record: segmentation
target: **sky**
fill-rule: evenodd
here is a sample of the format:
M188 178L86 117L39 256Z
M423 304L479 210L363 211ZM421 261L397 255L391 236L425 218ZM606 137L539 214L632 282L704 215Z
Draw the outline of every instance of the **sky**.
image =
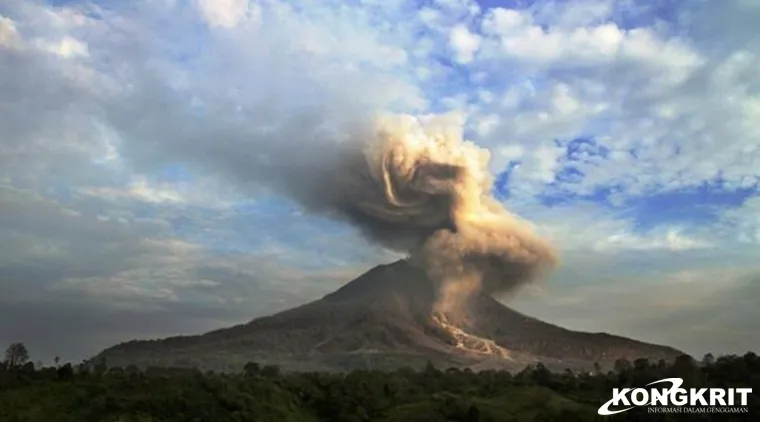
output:
M121 341L198 333L246 321L322 297L373 266L399 259L399 254L371 244L345 223L305 211L260 169L273 167L286 174L305 174L270 158L293 155L305 166L320 133L342 133L358 110L415 114L462 113L466 138L490 151L495 195L512 211L530 222L560 250L561 264L545 282L527 287L507 302L519 311L572 329L611 333L674 346L695 356L760 351L760 306L760 31L760 2L749 0L634 1L630 0L423 0L294 1L268 0L159 0L151 1L5 0L0 3L0 265L0 345L23 340L34 359L49 363L56 356L77 362Z

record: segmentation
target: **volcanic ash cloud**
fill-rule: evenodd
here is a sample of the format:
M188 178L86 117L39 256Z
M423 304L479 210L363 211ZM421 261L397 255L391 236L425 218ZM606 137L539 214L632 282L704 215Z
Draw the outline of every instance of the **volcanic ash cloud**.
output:
M472 293L481 290L494 295L508 293L539 278L556 265L557 257L553 247L535 234L528 223L511 214L491 195L492 177L488 170L489 152L463 138L463 119L461 115L451 113L417 118L407 115L383 115L376 118L374 132L362 147L346 155L345 165L332 188L331 204L361 229L371 239L387 247L411 253L412 262L422 266L440 287L439 312L451 311Z

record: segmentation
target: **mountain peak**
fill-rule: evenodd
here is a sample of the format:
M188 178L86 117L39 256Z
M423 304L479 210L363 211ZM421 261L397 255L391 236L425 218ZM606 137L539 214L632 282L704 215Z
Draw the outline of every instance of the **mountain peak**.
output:
M423 270L412 265L406 260L400 260L393 263L379 265L371 269L335 291L326 295L322 300L331 301L337 301L354 300L378 294L396 292L412 297L423 295L433 292L433 285L426 276Z
M288 369L315 370L343 370L359 368L392 368L400 366L420 366L431 360L439 366L460 366L517 369L531 363L541 362L554 369L592 369L595 361L608 368L619 358L673 359L683 353L671 348L644 343L618 336L571 331L522 314L504 305L486 293L475 293L468 300L465 312L455 315L436 314L434 310L437 294L436 287L423 271L405 259L373 268L337 290L315 301L240 325L196 336L178 337L155 341L134 341L107 349L96 358L106 358L111 365L197 366L208 369L235 369L250 361L278 364Z

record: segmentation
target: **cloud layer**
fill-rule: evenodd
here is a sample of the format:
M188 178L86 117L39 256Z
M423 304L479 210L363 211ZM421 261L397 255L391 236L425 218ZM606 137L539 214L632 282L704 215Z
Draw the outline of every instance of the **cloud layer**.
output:
M367 243L356 231L325 216L308 216L289 196L308 202L317 178L304 177L340 157L325 153L324 142L341 142L377 110L418 114L458 111L465 116L465 136L491 152L496 195L560 247L564 263L541 293L529 294L514 304L524 311L581 329L605 330L673 344L696 354L708 351L742 352L760 341L741 326L757 312L742 301L757 285L760 226L757 189L760 155L760 38L753 26L760 18L760 7L746 0L708 1L687 7L621 0L539 1L528 7L462 0L357 2L199 1L130 2L129 6L75 1L50 3L12 0L0 4L0 232L6 240L0 249L0 342L27 340L36 356L82 358L117 340L203 330L240 321L318 297L375 264L395 259L398 255ZM83 338L75 350L56 337L43 341L50 333Z

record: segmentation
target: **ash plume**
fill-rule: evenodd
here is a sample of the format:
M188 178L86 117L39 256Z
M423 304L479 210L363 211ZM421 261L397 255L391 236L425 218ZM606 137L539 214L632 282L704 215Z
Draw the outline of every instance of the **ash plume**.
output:
M140 145L134 141L125 145L125 151L140 146L131 155L136 163L180 161L217 173L245 192L257 194L262 186L278 195L288 197L299 203L307 212L346 221L359 229L369 241L409 255L412 264L422 267L439 288L438 312L454 312L472 292L483 291L494 296L509 293L528 283L538 280L557 264L557 256L552 246L534 233L529 223L510 213L492 194L492 176L488 169L490 152L463 138L464 117L458 113L418 116L399 114L376 114L366 109L354 110L330 98L335 111L316 112L295 107L266 131L242 130L218 117L190 121L159 113L146 113L144 102L139 102L117 125L131 140L154 139L157 134L165 133L160 144ZM264 115L248 122L248 127L265 125Z
M470 293L481 290L494 295L510 292L538 278L558 260L552 247L531 231L529 224L510 214L491 194L492 178L488 170L489 153L463 138L464 117L458 113L418 117L396 114L377 115L376 111L399 107L406 110L425 110L422 92L404 77L380 67L356 67L362 71L349 71L344 61L356 51L343 41L331 45L330 53L318 54L293 42L293 33L302 29L301 20L268 19L240 34L258 41L244 42L224 30L204 38L204 47L180 65L155 56L157 46L187 44L171 31L156 31L165 25L165 19L137 14L125 28L117 21L110 23L138 40L122 45L120 39L104 38L102 47L90 49L91 61L116 47L126 58L118 64L119 83L103 74L100 89L68 85L78 96L66 95L67 107L89 117L94 111L104 121L95 128L93 139L102 139L104 131L118 147L120 159L139 173L152 173L167 163L185 165L200 177L209 176L222 186L255 198L263 189L298 202L308 213L332 216L354 225L372 242L411 255L411 262L422 267L440 286L440 309L451 309ZM370 42L366 50L381 54L386 46ZM30 74L29 70L19 66L18 75ZM29 81L28 90L38 89ZM107 54L100 59L112 61Z
M488 170L489 152L462 138L463 117L459 114L450 113L436 116L382 115L377 117L371 137L356 144L362 147L346 154L331 185L330 194L322 197L330 203L322 204L334 209L362 230L368 238L389 248L410 252L412 262L423 267L440 288L440 299L437 304L437 312L453 312L464 302L468 295L481 290L494 295L508 293L542 276L556 264L557 256L552 246L535 234L528 223L511 214L491 195L492 177Z
M121 149L132 162L145 168L165 162L182 162L216 175L245 194L258 195L263 187L272 193L295 200L308 212L346 221L356 227L372 242L409 255L413 264L424 268L430 278L440 286L439 311L452 311L473 292L482 291L494 295L509 293L528 283L537 280L558 262L553 247L535 234L528 223L511 214L491 195L492 177L488 169L489 152L463 138L464 116L458 113L418 116L399 114L376 114L368 107L352 107L353 100L331 92L324 105L285 104L281 112L270 111L266 103L252 105L250 114L236 116L222 108L209 110L202 118L187 119L191 112L186 104L171 102L148 108L142 98L124 99L115 108L119 117L110 120L123 138L131 140ZM143 88L143 92L161 92L160 84Z

